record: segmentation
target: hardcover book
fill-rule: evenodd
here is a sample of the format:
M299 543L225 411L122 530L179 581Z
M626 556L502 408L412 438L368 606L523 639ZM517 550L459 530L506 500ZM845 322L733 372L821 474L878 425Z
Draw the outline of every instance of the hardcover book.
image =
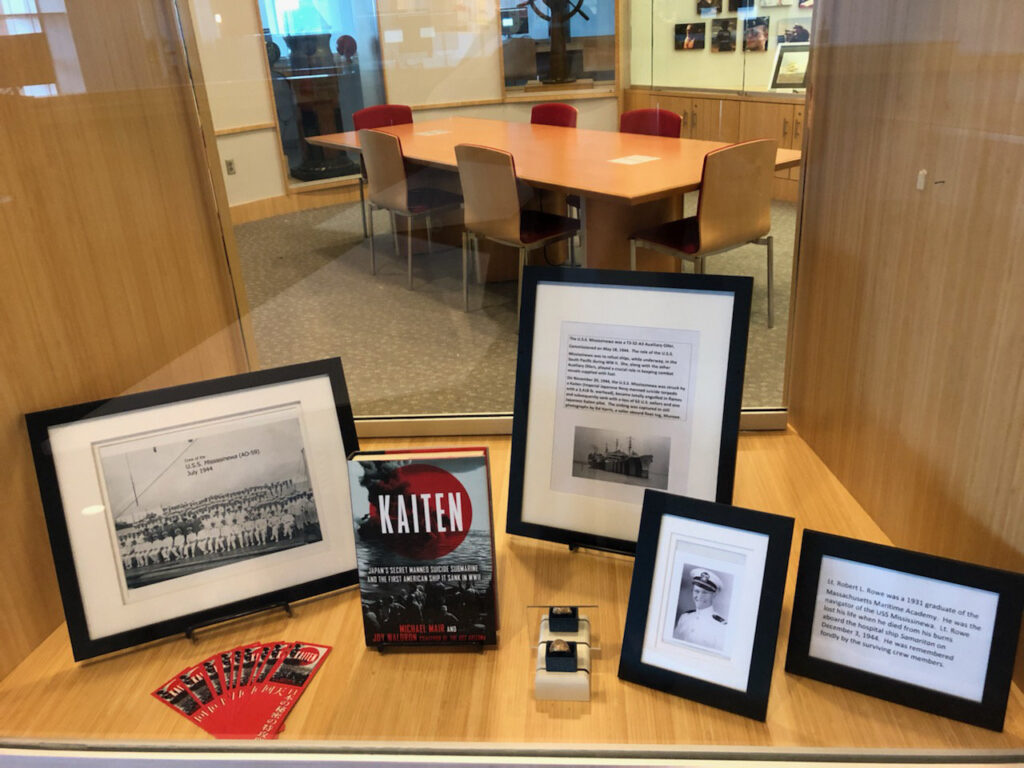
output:
M495 644L497 624L493 532L487 448L433 449L354 453L349 462L357 558L366 645Z

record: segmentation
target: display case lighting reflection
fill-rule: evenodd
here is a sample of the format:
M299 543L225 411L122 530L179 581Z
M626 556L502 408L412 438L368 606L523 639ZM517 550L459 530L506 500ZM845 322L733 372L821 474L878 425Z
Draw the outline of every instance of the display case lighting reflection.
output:
M91 516L101 514L105 511L105 505L91 505L83 508L81 512L82 516Z
M217 24L223 23L222 22L222 15L218 13L214 15L214 19Z

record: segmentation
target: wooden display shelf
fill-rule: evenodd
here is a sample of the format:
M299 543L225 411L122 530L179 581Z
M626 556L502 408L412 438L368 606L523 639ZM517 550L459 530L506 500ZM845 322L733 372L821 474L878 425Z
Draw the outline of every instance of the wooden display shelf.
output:
M783 672L801 530L805 527L886 543L885 536L802 440L793 432L744 435L740 438L735 497L736 505L794 516L797 520L767 719L765 724L617 679L616 674L632 566L630 557L585 551L572 553L562 546L504 534L509 458L508 437L363 440L363 448L487 444L491 450L501 628L498 648L482 651L379 653L363 646L359 594L354 588L296 606L293 619L277 610L201 631L195 644L179 637L111 658L75 665L63 625L0 683L0 739L43 741L197 742L211 738L148 694L176 671L219 650L257 641L302 640L333 645L333 652L287 719L281 739L299 746L306 741L407 744L417 742L498 745L625 746L671 745L678 750L718 748L880 750L887 752L970 751L1024 752L1024 698L1017 686L1012 687L1004 733L995 733ZM594 661L592 700L585 703L539 702L532 697L532 648L538 628L526 606L540 604L599 604L597 633L602 650Z

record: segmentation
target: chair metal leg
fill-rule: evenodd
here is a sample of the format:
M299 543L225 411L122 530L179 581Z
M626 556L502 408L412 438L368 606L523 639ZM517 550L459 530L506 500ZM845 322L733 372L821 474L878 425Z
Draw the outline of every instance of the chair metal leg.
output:
M391 220L391 226L393 235L394 249L396 257L400 254L398 237L397 226L397 218L394 211L389 211Z
M773 328L774 324L773 305L773 236L769 235L764 239L767 250L767 310L768 320L767 324L769 329Z
M360 207L361 209L363 233L364 239L368 237L367 214L367 209L365 197L365 181L360 177L359 182Z
M468 257L469 235L467 231L463 231L462 236L462 274L463 286L464 312L468 312L469 308L468 270Z
M368 234L370 246L370 257L371 275L376 275L375 260L375 254L374 233L372 211L369 220L369 230Z
M428 255L432 255L432 249L431 232L432 224L431 217L429 214L425 216L426 230L427 245Z
M630 271L636 271L637 259L637 255L636 251L637 247L637 241L634 239L630 239Z
M413 271L412 264L413 258L412 239L413 221L412 217L407 217L407 231L406 236L407 258L407 286L410 291L413 287Z

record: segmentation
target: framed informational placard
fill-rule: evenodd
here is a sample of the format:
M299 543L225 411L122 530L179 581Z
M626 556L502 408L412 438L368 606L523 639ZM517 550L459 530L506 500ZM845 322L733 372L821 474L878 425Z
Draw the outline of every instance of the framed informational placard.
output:
M897 548L811 531L804 531L786 665L788 671L912 707L995 730L1002 730L1021 618L1024 579L1021 575Z
M346 457L358 444L340 360L334 359L279 368L28 414L26 418L73 653L76 660L97 656L267 606L295 601L357 582Z
M727 503L731 501L752 286L752 278L741 277L548 268L524 269L514 409L507 532L558 542L632 552L635 548L643 494L648 488Z
M765 719L793 528L790 518L653 491L646 491L618 673L621 678L759 720Z

